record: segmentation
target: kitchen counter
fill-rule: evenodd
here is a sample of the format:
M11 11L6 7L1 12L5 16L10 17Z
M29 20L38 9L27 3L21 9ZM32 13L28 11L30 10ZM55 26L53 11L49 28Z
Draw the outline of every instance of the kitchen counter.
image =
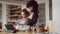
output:
M7 32L0 32L0 34L33 34L33 32L31 31L27 32L19 32L15 33Z

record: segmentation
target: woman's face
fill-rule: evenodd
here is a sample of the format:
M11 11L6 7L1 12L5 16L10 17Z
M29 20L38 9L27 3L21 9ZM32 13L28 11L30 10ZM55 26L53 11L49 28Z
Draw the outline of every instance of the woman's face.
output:
M33 7L31 7L27 8L27 10L28 12L32 12L33 11Z
M21 15L23 18L27 16L26 15L25 12L21 12Z

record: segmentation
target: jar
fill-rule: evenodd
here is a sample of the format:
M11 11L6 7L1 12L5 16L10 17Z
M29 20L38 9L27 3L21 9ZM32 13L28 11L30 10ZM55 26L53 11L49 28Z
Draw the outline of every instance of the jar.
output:
M45 27L38 27L37 29L36 27L36 32L43 32L44 28Z

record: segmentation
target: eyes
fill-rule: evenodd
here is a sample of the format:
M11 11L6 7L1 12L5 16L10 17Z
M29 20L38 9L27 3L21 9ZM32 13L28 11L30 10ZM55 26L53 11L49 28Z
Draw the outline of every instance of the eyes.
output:
M26 16L26 15L23 11L21 14L22 16Z
M29 7L28 9L27 7L27 11L29 11L33 10L33 7Z

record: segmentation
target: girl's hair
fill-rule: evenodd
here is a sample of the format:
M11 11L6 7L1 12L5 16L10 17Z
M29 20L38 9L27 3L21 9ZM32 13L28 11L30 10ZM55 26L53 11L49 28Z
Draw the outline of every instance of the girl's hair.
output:
M25 12L26 15L29 16L29 12L25 9L23 9L22 12Z
M18 18L22 18L21 13L24 12L27 17L30 15L28 11L25 9L23 9L20 14L20 17Z

